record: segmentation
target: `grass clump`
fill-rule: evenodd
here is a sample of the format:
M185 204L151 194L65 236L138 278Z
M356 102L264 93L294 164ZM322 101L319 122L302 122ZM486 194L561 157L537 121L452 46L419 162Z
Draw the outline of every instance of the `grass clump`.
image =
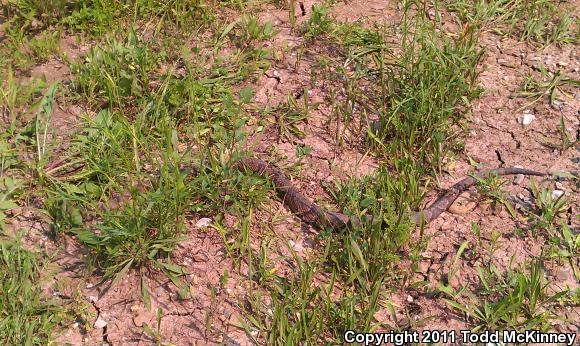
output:
M227 167L244 135L238 130L246 121L244 106L254 97L252 88L241 88L236 95L231 92L237 78L244 79L242 72L228 70L223 63L238 64L225 59L209 67L183 62L180 68L190 72L184 75L175 74L175 65L162 75L156 73L163 55L137 37L135 31L131 31L126 41L108 40L92 50L83 65L76 65L73 71L76 77L74 90L80 99L97 99L95 106L105 107L93 119L85 119L85 126L63 153L65 160L54 160L46 165L47 206L58 233L71 233L90 250L89 263L103 273L103 280L112 279L113 286L132 268L138 269L144 277L148 268L162 271L179 287L183 297L187 297L189 287L179 279L186 273L185 269L171 263L170 254L185 232L185 216L193 212L216 217L218 223L222 213L242 197L225 196L227 202L224 206L221 187L233 179ZM141 281L143 296L147 301L146 280ZM180 168L197 166L194 173ZM235 195L239 188L235 187L228 193Z
M537 103L543 101L548 95L548 101L551 106L557 107L558 102L562 103L566 99L572 99L572 95L570 94L570 90L580 87L580 80L575 79L559 71L553 73L547 70L545 66L541 65L539 68L539 76L536 76L530 73L524 76L524 80L516 96L533 99L532 101L519 108L519 110L531 107Z
M515 36L521 40L531 41L546 46L553 43L560 44L578 43L580 28L578 18L569 11L572 5L568 5L567 2L557 2L546 0L496 0L492 1L470 0L461 1L443 1L444 6L450 11L458 13L460 20L465 23L469 23L483 29L493 29L500 33L507 33Z
M397 43L386 44L391 34L388 28L384 27L375 32L349 24L339 26L334 32L345 48L346 60L345 69L339 69L339 76L335 77L344 87L345 102L336 106L337 129L349 129L355 137L370 123L369 137L377 154L392 166L410 164L416 172L423 176L437 171L444 153L454 143L448 139L455 136L453 125L461 124L469 109L470 101L479 95L480 90L476 84L478 73L477 65L483 53L477 45L477 36L473 28L468 27L455 35L448 34L436 24L426 20L421 16L410 16L412 10L423 11L422 5L410 1L405 3L405 13L398 30L401 37ZM337 132L337 138L343 138L342 133Z
M147 90L151 73L161 60L163 56L155 55L149 45L140 40L133 29L124 41L120 42L114 39L110 39L105 43L90 50L84 64L74 64L72 70L77 76L76 83L81 92L88 98L97 101L101 99L110 105L118 108L131 103L137 98L144 96Z
M73 145L66 154L75 165L67 167L53 165L49 167L53 173L49 180L47 207L58 232L72 232L90 251L89 263L103 271L104 279L115 278L114 284L131 268L152 266L164 271L177 282L177 277L185 272L160 259L166 259L184 231L184 219L190 204L189 184L185 181L187 174L178 170L180 156L171 139L171 131L162 139L144 133L140 123L131 123L121 114L102 111L77 138Z
M21 125L22 115L27 111L27 107L34 101L46 83L40 79L32 79L29 83L18 81L12 69L8 68L4 73L0 73L0 83L4 86L0 91L0 122L6 126L6 134L13 134L16 129L17 125Z
M455 309L466 314L475 326L472 330L503 330L507 329L524 330L536 330L547 331L552 328L551 321L559 319L558 314L554 310L559 300L563 298L569 292L565 291L554 293L548 293L548 282L545 277L541 261L536 260L518 270L509 269L504 275L492 264L487 268L478 267L479 285L476 291L470 291L465 288L460 289L458 293L448 287L443 290L451 295L453 299L446 299L447 303Z
M57 53L61 34L60 30L55 28L59 20L69 12L68 2L64 0L47 1L29 0L11 0L2 4L2 14L5 19L3 26L4 31L3 44L0 48L0 68L15 67L25 70L37 63L41 63L49 59L53 54Z
M398 68L385 67L386 76L379 76L382 80L382 87L375 104L379 111L380 128L377 136L385 146L387 156L406 158L412 157L420 167L428 168L434 163L440 163L451 131L450 121L458 122L462 120L469 108L469 101L480 93L475 83L478 74L477 65L482 55L481 51L476 45L476 39L473 32L468 29L454 39L437 34L432 28L421 27L424 23L414 29L416 35L403 37L402 53L397 62Z
M62 304L62 301L54 297L46 295L42 288L42 284L46 278L46 263L35 253L25 250L17 239L2 237L0 241L0 270L3 274L3 278L0 284L0 338L5 344L16 345L45 345L49 342L52 332L66 317L66 311Z

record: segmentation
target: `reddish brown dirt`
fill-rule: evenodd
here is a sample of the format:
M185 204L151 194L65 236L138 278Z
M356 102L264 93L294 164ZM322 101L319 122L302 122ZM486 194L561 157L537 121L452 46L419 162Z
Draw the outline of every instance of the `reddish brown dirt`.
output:
M191 274L185 279L193 286L193 300L180 300L176 288L162 275L153 272L149 283L152 294L152 309L146 309L141 301L137 275L129 275L108 292L79 278L75 269L82 265L80 253L72 240L66 244L58 262L66 269L63 276L72 278L95 317L100 314L107 322L106 334L103 329L93 329L84 334L74 326L62 332L57 342L92 345L108 342L115 345L154 345L154 340L143 332L142 326L144 322L155 328L155 312L158 306L164 310L160 326L161 340L179 345L204 345L209 344L250 345L250 338L237 326L249 285L243 263L239 271L226 254L221 236L211 227L203 231L195 228L195 220L190 220L191 230L188 240L181 243L173 258L174 262L188 268ZM468 163L470 158L488 168L500 166L497 151L506 164L541 170L578 170L579 148L571 148L562 153L545 147L542 142L558 143L558 121L563 115L572 139L580 127L580 95L577 90L558 110L548 105L545 99L530 107L522 107L531 100L513 97L525 74L542 62L551 72L559 70L579 79L577 47L563 49L551 46L539 51L529 45L484 32L480 42L487 52L481 64L482 73L478 82L486 91L474 104L464 151L460 156L448 162L440 182L441 189L450 186L472 169ZM295 142L311 146L312 152L303 158L300 171L292 175L296 184L307 196L324 204L328 197L320 183L368 173L376 167L374 160L364 155L356 145L339 146L327 124L332 111L323 84L311 81L311 73L316 70L316 45L309 48L296 68L296 47L304 40L290 28L287 11L269 8L259 14L260 21L270 20L280 32L270 44L283 56L254 84L258 105L274 107L285 101L289 93L296 94L307 88L311 102L320 103L318 109L312 110L307 123L301 125L306 134L305 138ZM446 213L426 228L425 236L432 237L423 253L415 279L428 281L428 287L434 288L446 277L453 258L462 242L466 240L475 248L479 242L470 228L470 221L480 225L483 239L490 239L492 231L501 233L493 260L498 267L505 271L511 257L519 264L539 253L546 236L514 235L514 230L524 222L514 221L504 209L478 204L475 209L462 215ZM464 329L467 325L464 317L457 314L445 304L441 297L433 298L420 291L409 290L392 293L387 297L399 322L410 317L419 329ZM264 237L259 222L282 217L283 221L276 221L274 233L292 240L295 250L305 256L312 251L314 230L297 222L279 202L272 202L269 210L259 212L252 236ZM355 1L334 6L332 13L340 20L353 20L397 22L399 11L389 1ZM271 118L263 133L254 136L256 152L272 156L272 150L281 156L280 166L290 165L297 161L295 145L278 137ZM478 260L460 259L458 274L449 284L454 288L477 283L476 265L484 264L486 256ZM547 269L548 278L556 285L578 289L579 285L567 262ZM34 68L33 75L45 74L48 81L61 81L69 78L68 68L59 58ZM53 121L66 134L84 111L74 105L56 109ZM564 181L560 186L570 199L571 215L578 215L578 187ZM529 178L519 185L506 184L503 189L510 196L530 196L525 188ZM62 48L72 58L80 57L86 50L65 39ZM517 119L526 109L537 117L529 126L520 125ZM391 325L397 324L394 317L386 309L376 314L379 320ZM578 322L580 309L562 310L563 316ZM29 235L30 243L47 242L41 231ZM312 1L304 1L306 16L299 16L297 26L309 17ZM231 276L224 288L219 286L219 279L226 269ZM572 227L577 233L580 226L578 219L572 216ZM560 330L575 332L572 325L563 323ZM287 255L288 251L283 248L278 251ZM99 280L95 277L89 280L94 284ZM257 248L258 241L253 238L252 243ZM402 261L401 268L410 264ZM435 190L427 200L435 197ZM275 245L283 244L279 238Z

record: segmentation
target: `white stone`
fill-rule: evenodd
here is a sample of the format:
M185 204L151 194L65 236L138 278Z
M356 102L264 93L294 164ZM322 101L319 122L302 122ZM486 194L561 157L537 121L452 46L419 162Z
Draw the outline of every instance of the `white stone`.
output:
M553 199L557 199L558 198L564 194L564 191L562 190L553 190L552 193L552 197Z
M536 119L535 115L534 115L530 113L524 113L518 118L518 122L523 125L529 125L532 121Z
M198 220L195 225L196 228L204 228L208 226L211 222L212 220L209 218L202 218Z
M300 253L304 251L304 247L302 245L291 240L289 240L289 243L293 250L296 252Z
M516 185L520 185L524 180L524 175L522 174L518 174L514 177L513 184Z
M107 324L107 323L100 315L94 323L93 327L97 329L101 329L105 327Z

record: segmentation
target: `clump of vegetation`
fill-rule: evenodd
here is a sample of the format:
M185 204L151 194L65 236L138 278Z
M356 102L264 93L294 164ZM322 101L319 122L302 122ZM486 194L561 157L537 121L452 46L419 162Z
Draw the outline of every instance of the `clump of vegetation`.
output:
M47 262L41 259L38 254L25 250L17 239L2 237L0 241L0 270L3 274L3 278L0 284L0 338L5 344L20 345L43 345L47 344L55 327L67 320L67 312L61 300L48 294L42 289L43 281L47 279L46 270Z
M548 331L552 329L552 322L560 318L555 310L560 300L568 294L566 290L554 293L549 293L549 283L544 274L541 261L536 260L518 270L508 269L507 273L502 273L493 263L486 267L478 267L479 285L475 290L471 290L467 287L461 287L455 290L447 286L440 286L441 290L449 295L453 299L444 299L450 306L464 314L474 324L473 331L482 330L499 330L512 329L521 331L530 329Z
M460 1L444 1L445 8L458 14L461 21L482 29L495 30L500 33L507 33L515 36L522 40L530 41L545 46L555 43L560 44L578 43L580 28L578 24L578 17L572 14L573 5L566 2L556 2L545 0L522 1L518 0L497 0L491 1L464 0Z
M164 57L155 53L149 45L139 40L135 31L131 31L123 43L110 38L106 43L91 49L85 60L85 64L74 64L71 71L77 75L76 83L82 94L88 98L97 102L102 98L111 106L118 107L134 103L137 98L145 96L152 73Z

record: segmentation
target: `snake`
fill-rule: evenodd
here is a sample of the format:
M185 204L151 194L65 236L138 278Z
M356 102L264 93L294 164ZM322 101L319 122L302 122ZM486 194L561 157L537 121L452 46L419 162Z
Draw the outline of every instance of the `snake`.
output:
M233 164L236 169L248 171L268 179L272 182L279 196L288 209L306 223L322 229L328 228L339 229L359 227L366 222L372 222L372 218L361 218L327 210L309 199L295 186L282 170L258 158L252 157L242 157ZM474 185L478 180L494 176L501 176L522 174L523 175L544 177L552 174L519 167L503 167L478 172L462 179L453 185L434 201L423 209L413 213L410 219L417 224L428 224L447 211L460 195Z
M327 210L309 199L296 187L281 169L265 161L253 156L243 156L232 163L233 167L240 171L250 172L270 180L282 201L291 211L303 221L320 229L332 228L337 229L360 227L364 224L374 222L372 217L366 216L361 218ZM456 183L449 188L434 201L423 209L413 213L410 218L415 224L425 225L431 222L448 210L461 194L476 184L478 180L494 176L503 176L520 174L530 176L557 176L558 173L541 172L519 167L500 167L500 168L485 170L466 177ZM201 169L196 163L188 167L179 169L185 174L196 176L200 173ZM114 209L122 204L125 196L116 196L109 207ZM48 170L56 170L64 159L47 164ZM560 172L573 176L576 180L580 174L577 170L572 172ZM80 169L78 167L64 175L69 175ZM152 176L159 176L161 172L158 172Z

